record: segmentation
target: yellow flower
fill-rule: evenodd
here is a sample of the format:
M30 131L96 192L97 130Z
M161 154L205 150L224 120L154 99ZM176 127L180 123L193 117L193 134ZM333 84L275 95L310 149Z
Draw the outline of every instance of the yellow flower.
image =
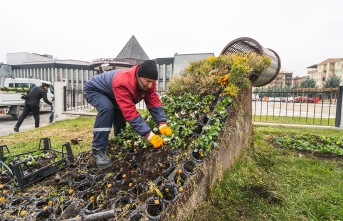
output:
M338 145L341 143L338 141L335 143Z
M71 189L67 192L70 194L74 193L73 192L73 190Z
M21 210L19 215L22 216L24 216L26 214L26 210Z
M183 190L182 186L181 188L180 186L179 191L182 192Z
M239 89L234 83L230 82L226 87L224 90L224 92L228 95L232 97L237 97Z
M107 187L110 188L112 187L112 184L107 184Z
M159 200L154 200L154 204L157 205L159 204Z

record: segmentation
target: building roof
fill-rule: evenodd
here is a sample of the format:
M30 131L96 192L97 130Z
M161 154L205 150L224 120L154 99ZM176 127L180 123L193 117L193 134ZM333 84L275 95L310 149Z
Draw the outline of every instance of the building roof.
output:
M214 53L200 53L196 54L176 54L174 55L173 72L173 76L178 76L182 70L184 70L188 66L190 62L193 62L198 60L202 60L208 57L214 56Z
M316 70L317 66L316 64L308 67L306 68L315 68Z
M164 65L162 64L172 64L174 60L174 57L167 57L165 58L157 58L153 60L157 63L156 64Z
M149 60L149 58L137 40L134 35L129 39L129 40L121 51L116 58L121 59L129 59L140 60L144 61L145 60Z
M323 65L329 63L331 63L339 61L343 61L343 58L329 58L324 61L316 65Z

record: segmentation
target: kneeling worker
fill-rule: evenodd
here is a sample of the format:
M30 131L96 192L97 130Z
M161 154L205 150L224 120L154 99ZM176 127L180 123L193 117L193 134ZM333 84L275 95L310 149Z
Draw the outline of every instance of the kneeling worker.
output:
M166 135L172 135L172 130L166 124L166 116L156 90L156 81L158 78L158 73L156 63L150 59L140 64L138 64L131 68L114 70L102 73L93 77L85 83L84 88L85 97L86 101L95 107L98 111L95 122L93 132L92 152L95 162L99 168L103 169L111 167L113 163L110 158L106 153L108 143L108 139L112 126L114 127L114 135L118 135L126 126L127 121L138 134L148 139L155 149L162 146L163 142L162 138L151 131L150 127L143 119L137 110L135 104L144 99L148 109L154 120L159 126L161 134Z

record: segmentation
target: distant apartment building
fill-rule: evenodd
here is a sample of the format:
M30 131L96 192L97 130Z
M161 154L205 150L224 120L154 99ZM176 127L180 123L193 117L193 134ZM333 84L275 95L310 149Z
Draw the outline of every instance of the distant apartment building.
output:
M323 87L326 83L327 79L335 75L341 79L342 81L343 79L343 70L342 72L343 66L343 58L329 58L324 61L314 65L308 67L308 71L307 73L309 77L309 78L314 79L318 88L323 88Z
M292 86L293 71L288 71L284 69L281 69L277 75L272 82L265 86L268 87L276 87L274 86L288 87Z
M292 86L300 87L302 82L306 80L307 78L308 80L308 76L303 76L301 77L297 76L293 78L292 81Z

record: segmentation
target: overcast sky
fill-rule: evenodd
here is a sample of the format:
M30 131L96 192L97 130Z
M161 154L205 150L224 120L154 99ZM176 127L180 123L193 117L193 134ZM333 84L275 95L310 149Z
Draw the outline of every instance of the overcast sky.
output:
M307 67L321 62L328 58L343 58L343 0L312 1L298 0L211 0L175 0L171 1L127 0L98 0L94 1L84 0L0 0L0 62L6 63L6 53L25 52L44 54L50 54L59 59L69 59L89 61L102 57L116 57L131 37L134 35L150 59L165 57L173 57L174 53L184 54L203 53L214 53L217 57L224 47L233 40L240 37L249 37L254 39L264 47L272 49L278 53L281 59L282 68L293 72L295 76L306 76Z

